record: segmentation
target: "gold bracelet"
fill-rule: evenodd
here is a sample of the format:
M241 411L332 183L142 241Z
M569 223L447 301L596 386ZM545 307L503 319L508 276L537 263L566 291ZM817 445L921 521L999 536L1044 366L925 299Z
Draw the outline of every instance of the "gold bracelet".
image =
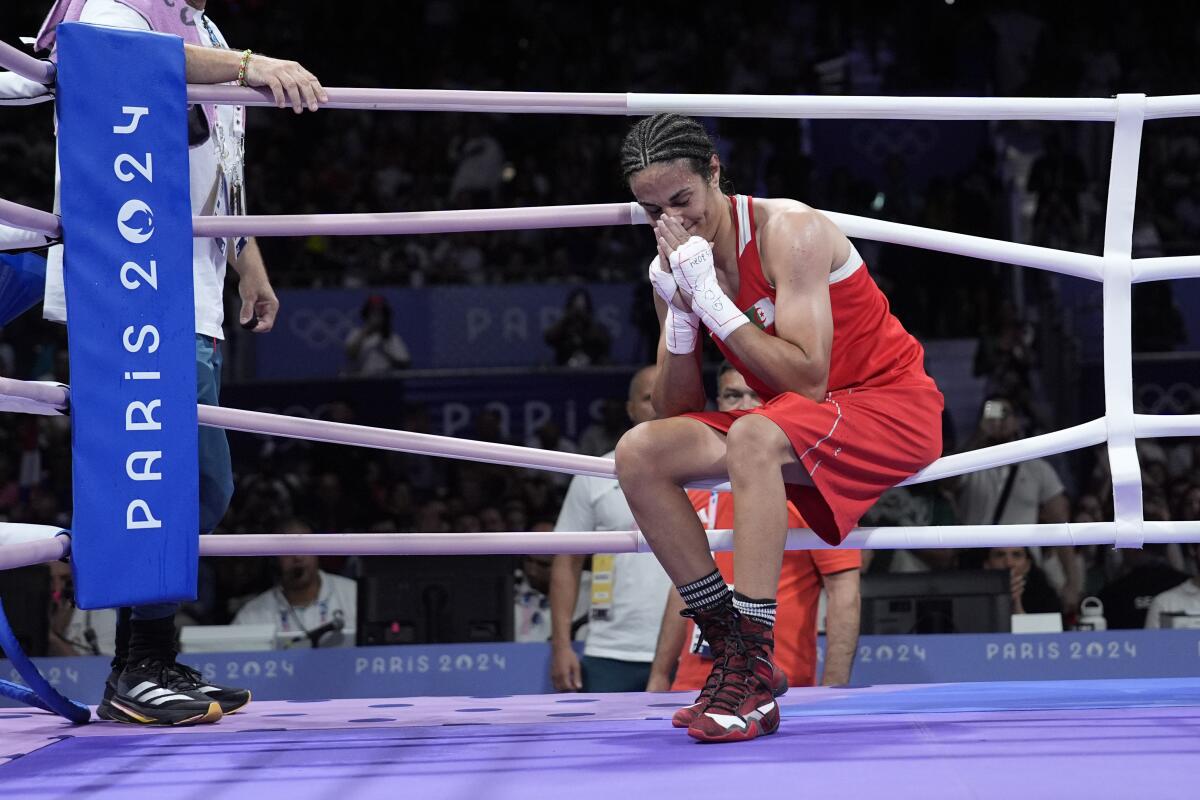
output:
M252 50L247 49L242 52L240 62L237 80L238 85L243 86L247 86L246 77L249 59L253 55Z

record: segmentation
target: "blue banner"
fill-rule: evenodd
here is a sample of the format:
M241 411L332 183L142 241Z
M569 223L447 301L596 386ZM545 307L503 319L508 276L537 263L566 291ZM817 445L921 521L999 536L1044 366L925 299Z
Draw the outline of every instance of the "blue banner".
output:
M509 441L521 444L548 420L557 422L563 436L577 441L588 427L603 420L607 402L625 403L634 368L611 368L542 371L532 370L499 370L491 374L444 374L414 373L402 378L330 382L273 382L232 384L222 389L222 402L225 406L295 416L325 418L332 402L348 404L356 423L392 429L405 428L413 423L405 417L405 406L420 407L428 416L428 433L470 439L481 411L496 413L501 433ZM237 450L252 441L244 437L232 437L231 444Z
M653 319L652 300L648 284L596 284L539 286L527 284L478 287L383 288L376 290L323 289L279 291L280 319L270 336L253 337L255 376L260 379L329 378L347 374L346 340L362 322L360 311L371 294L383 296L391 307L392 328L408 346L414 369L554 366L554 350L544 341L545 332L562 316L567 298L577 289L586 289L592 298L594 318L611 336L610 364L642 364L641 336L633 320L635 304L641 303L657 334L657 321Z
M73 563L78 606L96 608L193 598L196 590L198 534L198 473L194 304L192 282L192 235L183 47L178 37L66 23L58 28L59 68L57 105L72 401L73 479Z
M1114 630L1101 632L1072 632L1041 634L958 634L861 637L852 672L852 682L859 684L898 684L985 681L1060 680L1168 677L1194 677L1200 669L1200 630ZM823 638L818 659L823 660Z
M199 669L208 681L249 688L257 700L288 700L551 693L549 644L494 643L397 646L263 652L183 654L180 659ZM1049 634L970 634L861 637L852 673L854 685L1193 677L1200 671L1200 630L1116 630ZM110 668L107 656L34 659L51 685L71 698L97 704ZM11 665L0 660L0 678L20 679ZM0 697L0 706L13 704Z

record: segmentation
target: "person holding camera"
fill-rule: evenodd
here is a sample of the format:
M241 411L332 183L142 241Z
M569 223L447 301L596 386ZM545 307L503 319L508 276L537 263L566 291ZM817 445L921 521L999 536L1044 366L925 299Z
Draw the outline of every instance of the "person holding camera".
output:
M393 330L392 315L394 310L383 295L373 293L365 301L360 312L362 325L351 331L345 343L345 352L347 363L345 374L354 377L371 377L391 374L407 368L411 365L411 357L406 342Z

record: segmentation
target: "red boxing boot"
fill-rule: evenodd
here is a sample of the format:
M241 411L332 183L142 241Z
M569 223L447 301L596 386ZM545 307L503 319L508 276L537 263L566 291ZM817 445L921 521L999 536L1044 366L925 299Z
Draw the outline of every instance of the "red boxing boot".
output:
M675 712L672 718L673 727L688 728L699 714L703 713L721 681L721 665L725 649L726 640L736 626L736 612L731 605L723 605L713 609L697 611L686 608L680 612L681 616L693 619L699 631L701 639L709 644L710 651L714 659L714 665L699 695L694 703Z
M735 617L735 624L726 638L722 655L714 665L713 674L719 674L705 708L695 716L688 729L688 734L699 741L709 743L744 741L773 733L778 729L780 717L776 698L787 691L786 675L773 663L773 637L771 627L754 621L747 617Z

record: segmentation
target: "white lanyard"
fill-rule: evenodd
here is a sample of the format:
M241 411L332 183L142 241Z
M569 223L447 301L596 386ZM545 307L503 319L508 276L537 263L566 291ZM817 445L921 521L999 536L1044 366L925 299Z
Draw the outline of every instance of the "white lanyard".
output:
M244 107L234 106L231 136L227 137L218 112L214 111L212 125L212 133L218 156L221 183L213 213L235 216L245 215L244 159L245 153L245 142ZM213 48L230 49L217 33L204 12L198 15ZM235 258L239 257L247 241L246 237L239 237L234 240ZM225 253L226 243L223 238L217 240L221 253Z

